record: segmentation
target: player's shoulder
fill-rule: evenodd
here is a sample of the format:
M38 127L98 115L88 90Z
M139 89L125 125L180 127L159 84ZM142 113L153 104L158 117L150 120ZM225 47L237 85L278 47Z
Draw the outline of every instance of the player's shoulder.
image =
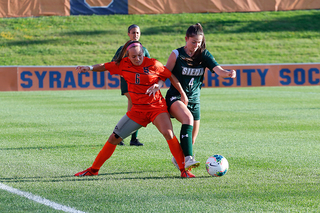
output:
M124 57L120 62L120 66L127 66L131 65L131 62L129 58L128 57Z
M152 67L151 66L155 68L156 69L158 69L165 66L161 63L161 62L154 58L146 58L145 56L144 66L148 67Z
M206 58L213 58L213 55L209 52L210 51L206 49L202 52L202 56Z
M179 52L179 54L182 54L184 51L184 46L181 47L174 50L175 51Z
M145 57L144 59L147 64L153 64L154 65L158 63L159 62L160 63L157 59L153 58L149 58Z

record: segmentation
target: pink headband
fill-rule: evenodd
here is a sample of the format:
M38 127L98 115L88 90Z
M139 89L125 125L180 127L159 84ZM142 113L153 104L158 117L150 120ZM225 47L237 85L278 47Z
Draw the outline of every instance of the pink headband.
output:
M141 46L142 49L142 45L139 43L136 42L131 44L127 47L127 51L131 48L137 46Z

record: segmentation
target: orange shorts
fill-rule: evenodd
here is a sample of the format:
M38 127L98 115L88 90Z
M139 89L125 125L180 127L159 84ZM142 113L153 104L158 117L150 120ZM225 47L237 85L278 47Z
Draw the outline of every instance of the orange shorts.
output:
M131 110L126 113L129 118L139 124L145 127L151 122L155 121L154 120L159 114L164 113L168 113L167 109L168 108L164 107L159 109L159 108L152 111L131 111Z

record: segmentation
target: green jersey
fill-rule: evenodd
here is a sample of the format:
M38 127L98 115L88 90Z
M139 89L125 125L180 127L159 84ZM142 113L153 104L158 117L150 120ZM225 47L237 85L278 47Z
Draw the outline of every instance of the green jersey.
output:
M208 68L214 74L213 68L219 65L209 51L205 49L202 54L202 61L199 65L194 67L187 64L187 61L183 60L185 58L189 58L183 47L180 48L173 51L177 56L175 65L172 71L174 75L179 81L186 94L188 98L190 103L200 103L200 92L203 81L206 68ZM172 97L176 96L180 96L180 94L176 88L171 84L171 85L167 92L167 96Z
M112 57L112 61L113 61L117 58L120 53L121 50L123 46L119 47L119 48L116 52L113 58ZM145 57L151 58L149 53L147 49L144 47L143 48L143 53Z

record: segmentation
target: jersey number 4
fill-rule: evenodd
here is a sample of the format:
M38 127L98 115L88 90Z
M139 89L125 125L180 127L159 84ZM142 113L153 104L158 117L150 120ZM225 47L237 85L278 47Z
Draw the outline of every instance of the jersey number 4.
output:
M189 82L189 86L193 86L194 78L192 78Z

